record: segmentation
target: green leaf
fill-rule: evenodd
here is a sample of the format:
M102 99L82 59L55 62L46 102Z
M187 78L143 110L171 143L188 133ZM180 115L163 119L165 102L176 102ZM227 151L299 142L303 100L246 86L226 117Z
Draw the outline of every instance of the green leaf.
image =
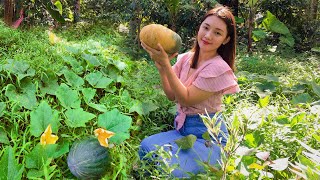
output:
M19 180L23 177L22 176L24 169L24 165L16 163L19 161L15 159L15 157L14 152L11 146L7 146L5 149L5 150L0 161L0 179L3 180Z
M10 84L7 85L6 89L5 94L10 100L11 101L17 102L20 105L30 110L34 109L37 105L38 104L37 101L35 93L36 93L36 86L32 83L30 79L26 78L26 79L21 80L21 84L19 89L17 89L14 85Z
M96 88L106 88L111 84L113 80L111 78L105 77L99 70L98 72L90 73L89 74L85 76L85 78L89 83L92 86Z
M43 164L43 160L46 161L50 158L54 157L53 156L56 152L58 145L56 144L41 145L39 142L32 150L30 153L26 155L25 159L26 167L30 169L32 168L40 170Z
M46 101L42 101L38 107L30 113L30 132L32 136L38 137L43 133L49 124L51 124L52 132L57 133L60 124L59 121L59 112L55 110L52 110L48 103Z
M145 102L141 102L137 100L135 102L129 110L130 114L132 112L136 112L140 115L147 115L151 112L157 109L158 108L153 102L149 101Z
M303 104L310 103L312 102L312 98L308 93L304 93L293 97L291 101L291 103L295 105L298 104L302 103Z
M101 104L99 104L89 103L88 105L93 108L101 112L107 112L108 110L108 109L105 105Z
M62 83L59 87L56 93L57 98L58 98L61 103L62 106L66 108L76 108L74 109L80 108L80 105L81 101L78 95L78 91L74 90L73 90L66 85L67 84Z
M54 4L58 9L60 14L62 15L62 5L60 1L56 1Z
M83 98L88 105L94 97L96 93L96 89L90 88L85 88L83 89L82 90Z
M33 68L32 69L28 63L20 61L16 61L12 59L9 59L7 64L3 65L4 69L16 75L18 79L18 80L22 80L24 78L30 76L28 77L33 77L35 74L35 70Z
M211 139L210 135L208 131L206 131L203 135L202 133L202 138L206 140L211 140Z
M68 109L65 113L67 117L66 122L66 124L70 127L74 128L79 127L86 127L85 123L89 122L92 119L96 117L94 114L85 111L84 112L82 108L77 108L79 109Z
M263 141L264 139L263 135L256 131L253 131L255 132L246 135L245 138L245 144L250 148L255 148L259 146Z
M100 61L96 58L98 57L88 54L84 54L86 53L82 54L82 58L86 60L87 61L89 66L93 66L96 67L101 65Z
M267 96L272 94L272 93L276 91L276 86L272 83L274 82L262 82L264 83L259 82L258 84L257 82L256 88L257 89L255 89L257 93L260 98L263 98Z
M114 132L115 134L114 136L110 138L110 142L112 142L118 144L122 143L124 140L130 137L129 130L129 129L131 126L132 120L130 116L127 116L120 113L119 110L115 109L112 110L104 113L98 116L98 126L110 131Z
M65 70L64 73L64 75L69 84L70 85L77 88L82 86L84 84L84 80L79 76L73 72L69 70Z
M196 142L197 138L195 135L191 134L186 136L185 136L179 139L175 140L175 142L178 146L180 148L184 150L189 149L193 147L195 142Z
M56 92L59 87L58 81L58 77L53 72L49 72L42 76L42 78L40 84L40 90L43 95L48 94L52 95L56 95Z
M248 3L249 7L253 8L256 4L258 1L259 0L249 0Z
M46 9L52 17L54 19L61 23L65 23L65 20L58 10L52 7L52 2L48 0L45 0L45 3L44 1Z
M256 30L252 31L253 36L253 40L256 41L260 41L258 40L265 39L267 37L267 33L265 31L261 30Z
M318 85L317 85L313 80L311 84L312 86L313 91L316 95L317 94L318 97L320 97L320 86Z
M263 26L267 29L273 32L289 36L289 37L292 36L289 30L285 24L280 21L269 11L267 11L267 14L265 18L262 23Z
M293 47L295 43L294 38L291 36L280 36L279 38L280 42L281 42L288 45L288 46Z
M4 113L6 109L6 105L5 102L0 102L0 117L3 116Z
M302 122L306 115L306 113L300 113L296 115L295 115L292 119L290 123L291 128L292 127L298 123Z
M121 71L123 71L127 66L127 64L121 61L113 61L113 63L111 64L113 64Z
M76 60L76 59L71 56L62 56L62 59L66 62L71 65L73 71L77 73L78 74L82 73L84 68L82 67L81 63Z
M263 98L259 98L258 102L260 103L258 103L260 108L263 108L268 106L270 100L270 96L268 95Z
M5 130L1 127L0 128L0 143L7 144L11 143L10 142L7 136L7 134Z
M282 125L286 124L290 124L290 122L287 116L285 115L280 115L276 118L276 122L280 124L284 124Z

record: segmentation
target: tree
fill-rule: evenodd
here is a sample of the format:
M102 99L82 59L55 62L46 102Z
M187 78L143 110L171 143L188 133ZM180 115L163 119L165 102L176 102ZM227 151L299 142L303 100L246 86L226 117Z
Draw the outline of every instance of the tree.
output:
M317 18L318 4L318 0L310 0L310 3L309 16L311 19L316 20Z
M77 22L79 22L80 18L80 6L81 0L74 0L74 20L75 24Z
M14 0L5 0L4 3L4 22L9 26L11 26L13 21L14 13Z

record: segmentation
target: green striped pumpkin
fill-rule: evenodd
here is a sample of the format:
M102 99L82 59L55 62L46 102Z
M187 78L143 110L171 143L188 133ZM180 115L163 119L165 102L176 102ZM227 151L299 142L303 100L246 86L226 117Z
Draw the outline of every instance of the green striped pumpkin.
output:
M88 138L76 141L72 146L69 152L67 159L67 163L71 173L79 179L97 179L102 177L106 172L108 168L110 161L109 152L108 154L108 149L100 145L99 141L93 137Z

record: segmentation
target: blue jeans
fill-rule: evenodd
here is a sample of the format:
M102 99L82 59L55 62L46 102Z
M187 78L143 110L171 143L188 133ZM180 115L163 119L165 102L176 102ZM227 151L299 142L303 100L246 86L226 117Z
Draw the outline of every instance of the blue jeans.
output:
M221 152L220 147L214 144L210 146L205 145L206 141L201 137L207 130L207 129L199 115L187 115L185 122L183 126L179 131L173 130L152 135L146 138L141 142L139 152L140 160L149 152L157 150L155 145L162 146L165 144L171 145L171 148L167 147L163 148L167 151L171 151L172 154L176 154L178 151L178 157L172 156L169 165L179 164L180 169L176 169L171 173L176 177L181 178L185 177L189 177L186 172L190 172L195 174L199 173L203 171L203 166L198 164L197 161L207 162L212 165L216 164L220 159L220 154ZM190 134L196 135L197 139L194 144L193 148L177 151L180 149L174 141ZM222 121L220 129L228 136L228 132L222 116L218 114L218 122ZM217 137L222 139L221 144L225 145L227 141L220 133ZM210 114L210 118L214 116L214 114Z

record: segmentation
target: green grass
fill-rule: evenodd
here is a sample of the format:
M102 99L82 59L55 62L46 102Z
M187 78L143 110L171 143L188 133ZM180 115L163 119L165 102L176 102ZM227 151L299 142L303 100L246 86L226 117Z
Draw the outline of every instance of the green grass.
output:
M110 149L112 160L110 170L104 179L128 179L138 175L143 176L143 170L148 169L154 175L166 174L168 172L159 172L150 165L141 163L137 153L141 140L145 137L166 130L172 129L174 104L167 100L161 89L159 75L155 67L144 52L132 52L139 48L133 46L127 36L117 32L115 27L99 24L79 24L63 29L53 31L62 41L50 46L46 27L39 27L26 30L12 30L0 23L0 80L2 92L0 96L0 153L1 159L4 153L4 148L12 147L14 152L14 159L21 164L27 165L26 157L39 142L40 138L32 135L30 117L31 110L21 107L13 98L6 95L8 84L12 84L18 88L17 92L23 94L20 82L14 73L1 70L4 64L7 64L9 59L28 63L35 71L35 76L28 77L37 89L35 93L37 101L46 101L55 110L59 111L59 120L61 124L58 134L59 138L59 146L62 141L71 143L76 139L93 134L94 129L98 126L98 116L102 113L86 104L81 96L81 106L85 111L95 114L97 117L87 123L85 127L70 128L66 122L66 110L55 95L41 95L38 80L50 70L59 74L64 66L71 68L63 59L67 56L71 56L77 60L83 60L83 55L88 54L94 56L102 62L101 71L113 78L119 77L118 81L112 83L113 89L102 90L98 88L93 102L104 105L109 110L116 108L125 115L132 118L132 125L130 129L130 138ZM316 135L320 136L319 127L314 125L319 123L319 117L310 111L315 107L309 103L300 103L299 95L303 94L309 97L311 103L319 101L320 97L318 88L320 84L319 67L319 57L308 53L292 55L288 58L276 53L256 52L251 57L240 51L237 57L238 76L241 93L224 97L225 113L228 122L233 122L235 117L245 124L248 120L252 123L243 135L265 137L261 143L254 139L259 145L255 147L247 139L239 143L244 146L262 151L270 151L272 160L283 157L289 157L291 162L297 161L302 149L298 142L292 141L293 138L299 139L316 149L320 148L314 137ZM44 166L52 171L46 175L52 175L54 179L73 178L66 164L66 152L61 157L56 158ZM281 171L268 170L278 179L294 178L294 176L289 170ZM86 71L77 73L83 80L88 73L98 71L100 67L86 67ZM141 114L131 109L135 103L141 103L146 113ZM121 71L116 70L114 62L124 62L127 67ZM58 83L71 83L61 74L58 79ZM260 174L254 169L248 169L251 177L255 177ZM268 103L261 108L261 102L265 96L269 97ZM247 157L248 162L258 161L254 154ZM21 176L25 179L31 168L25 168ZM261 87L265 88L268 92L261 92ZM216 176L208 171L208 176ZM159 154L166 155L165 152L159 151ZM87 82L84 86L89 87ZM247 163L243 159L242 163Z

